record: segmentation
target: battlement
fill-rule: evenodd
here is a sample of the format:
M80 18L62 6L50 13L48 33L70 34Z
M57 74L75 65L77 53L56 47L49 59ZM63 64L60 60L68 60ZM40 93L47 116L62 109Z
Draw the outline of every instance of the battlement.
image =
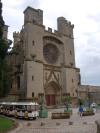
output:
M18 32L14 32L13 35L14 41L14 45L16 45L19 40L20 42L20 33Z
M65 26L67 26L73 28L75 27L73 26L75 25L71 24L71 22L67 20L63 17L60 17L57 19L58 23L59 23Z
M71 24L71 22L67 20L63 17L59 17L57 20L57 30L54 29L54 31L52 28L48 27L48 29L46 31L50 33L52 33L56 35L61 35L61 34L66 36L70 38L73 38L73 30L74 26L75 25Z
M50 33L53 34L57 35L58 37L59 33L57 30L56 30L49 27L48 27L47 31L45 28L45 31Z
M31 7L27 7L25 11L24 12L24 25L28 23L37 24L38 25L42 25L43 27L43 11L39 9L35 9ZM60 35L60 34L70 37L68 38L73 38L73 30L74 26L75 25L71 24L71 22L67 20L63 17L59 17L58 19L57 17L57 30L54 30L54 34ZM51 33L53 33L52 30L53 29L48 27L48 30L47 31ZM14 34L15 36L18 34Z
M51 32L52 34L52 28L48 27L48 32Z
M73 37L73 30L74 26L75 25L71 24L71 22L67 20L63 17L59 17L58 19L57 17L57 24L58 32L59 32L70 37Z
M20 37L20 33L15 31L13 34L14 39L16 37Z

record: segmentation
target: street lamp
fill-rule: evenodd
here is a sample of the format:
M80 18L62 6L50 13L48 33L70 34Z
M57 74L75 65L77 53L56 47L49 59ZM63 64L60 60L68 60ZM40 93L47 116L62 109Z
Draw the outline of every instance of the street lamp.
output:
M89 86L87 86L87 98L88 102L87 100L88 104L89 109L90 107L90 95L89 90Z

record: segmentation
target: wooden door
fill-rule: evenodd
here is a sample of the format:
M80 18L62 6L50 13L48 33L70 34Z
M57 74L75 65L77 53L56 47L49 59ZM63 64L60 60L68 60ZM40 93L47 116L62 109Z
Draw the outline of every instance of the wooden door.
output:
M49 106L55 105L55 95L46 95L46 105Z
M50 95L46 95L46 105L49 106L50 106Z
M55 95L50 95L50 105L55 105Z

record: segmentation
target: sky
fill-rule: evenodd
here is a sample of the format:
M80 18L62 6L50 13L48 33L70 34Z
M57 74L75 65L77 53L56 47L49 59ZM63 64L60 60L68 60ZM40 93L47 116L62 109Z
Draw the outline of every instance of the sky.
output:
M8 38L11 39L13 38L13 32L16 31L20 31L24 22L24 18L23 11L27 8L25 7L30 6L34 8L43 10L44 16L44 24L46 27L50 27L54 29L57 27L56 22L57 17L63 16L73 24L74 24L74 41L75 53L76 67L80 68L81 78L82 84L91 85L97 86L100 85L100 0L2 0L3 4L3 17L6 25L9 25L9 31Z

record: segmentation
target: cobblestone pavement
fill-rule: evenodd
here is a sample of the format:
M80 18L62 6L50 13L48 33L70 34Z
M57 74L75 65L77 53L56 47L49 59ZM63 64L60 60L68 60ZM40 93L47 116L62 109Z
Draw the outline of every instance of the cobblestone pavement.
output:
M100 112L97 112L95 115L91 116L86 116L81 118L77 113L77 110L75 110L74 109L73 114L70 119L57 119L53 120L50 118L51 116L51 112L63 111L61 110L49 110L49 116L48 118L40 118L36 120L32 121L30 121L18 120L19 124L20 122L20 127L16 130L9 133L97 133L97 128L95 122L96 120L100 118Z

